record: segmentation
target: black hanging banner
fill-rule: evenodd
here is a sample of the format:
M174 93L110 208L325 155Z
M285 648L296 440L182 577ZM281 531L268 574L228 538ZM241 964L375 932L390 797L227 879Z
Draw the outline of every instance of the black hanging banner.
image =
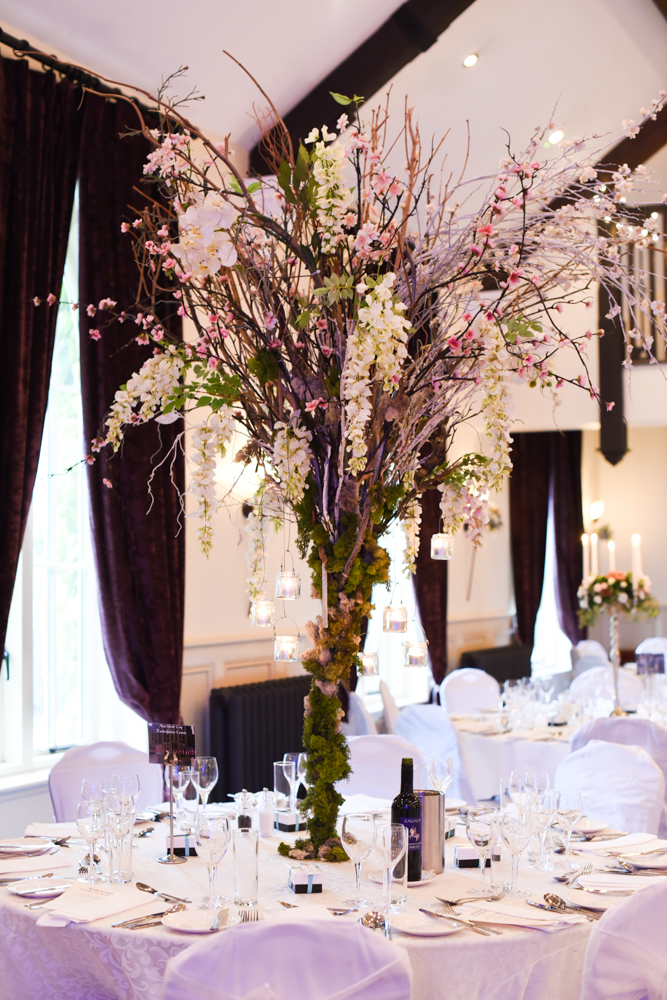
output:
M150 723L148 727L149 741L149 762L170 765L174 765L196 757L194 727L185 725Z

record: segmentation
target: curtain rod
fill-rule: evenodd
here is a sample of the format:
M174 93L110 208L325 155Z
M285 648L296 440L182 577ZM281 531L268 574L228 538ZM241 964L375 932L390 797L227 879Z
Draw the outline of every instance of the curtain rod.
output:
M128 97L120 89L111 87L90 73L77 66L65 62L34 48L34 46L26 40L17 39L0 27L0 43L12 49L17 56L27 57L60 74L76 83L101 93L107 98ZM143 113L156 111L158 109L150 108L134 97L132 98Z

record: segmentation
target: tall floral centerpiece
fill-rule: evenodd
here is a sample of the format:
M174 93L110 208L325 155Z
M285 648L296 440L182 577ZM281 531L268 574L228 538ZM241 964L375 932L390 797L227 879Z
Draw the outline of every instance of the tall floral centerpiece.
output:
M432 146L425 154L413 113L409 109L392 135L387 106L361 116L355 100L332 94L345 107L335 132L315 127L295 148L275 109L268 112L264 152L274 171L272 178L248 179L236 169L225 144L214 145L159 94L162 127L142 130L153 145L144 173L167 195L168 209L157 203L122 226L135 245L141 283L136 309L123 315L138 342L154 344L154 354L118 392L96 446L117 449L131 424L184 412L191 423L190 486L200 523L201 547L208 554L213 540L213 515L222 502L213 473L238 428L247 438L234 460L257 469L262 479L249 520L252 601L263 599L263 552L268 524L288 519L296 523L299 549L310 565L313 592L322 602L322 615L306 626L312 645L301 658L312 679L304 720L311 848L329 858L341 798L334 785L350 772L336 688L358 662L362 620L371 613L372 585L387 581L390 559L380 540L392 523L401 520L407 534L406 565L413 573L419 543L420 495L438 488L444 533L464 527L476 546L488 521L489 495L510 471L511 383L525 383L556 397L564 381L578 384L596 398L585 358L596 324L581 335L571 333L563 308L570 303L595 303L594 282L604 283L620 321L622 286L631 317L662 305L645 301L640 278L622 267L629 248L648 245L656 225L622 203L639 176L622 167L598 178L592 149L582 140L566 143L548 161L542 147L545 132L538 129L520 154L509 150L495 174L471 184L446 178ZM449 449L458 425L481 412L486 434L486 449L452 460ZM174 310L185 319L185 340L172 338L159 319ZM110 320L118 311L107 301L99 304Z

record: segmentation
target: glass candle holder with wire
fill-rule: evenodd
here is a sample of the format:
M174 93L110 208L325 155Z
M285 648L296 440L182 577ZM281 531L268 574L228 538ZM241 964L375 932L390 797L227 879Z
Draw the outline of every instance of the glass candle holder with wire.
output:
M276 632L277 625L274 629L274 661L289 661L287 662L299 661L299 646L301 637L297 627L296 634L292 633L281 635ZM296 629L296 624L292 620L283 615L278 624L283 621L291 621Z

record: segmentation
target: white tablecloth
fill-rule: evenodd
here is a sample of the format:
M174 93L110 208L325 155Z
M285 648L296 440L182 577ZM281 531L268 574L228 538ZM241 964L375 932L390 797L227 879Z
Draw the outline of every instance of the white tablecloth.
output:
M26 910L25 902L0 887L0 995L3 1000L159 1000L166 960L200 938L175 933L163 927L132 931L110 927L122 917L102 919L90 924L53 928L35 926L42 910ZM506 926L501 937L483 938L468 930L443 938L424 939L393 933L393 940L409 952L414 974L413 1000L545 1000L571 1000L578 997L584 954L590 927L584 922L551 932ZM266 919L276 919L283 911L277 900L284 899L306 907L313 904L338 905L354 893L354 878L352 864L325 865L325 892L309 897L291 895L286 887L285 860L276 853L277 838L260 842L260 904ZM139 841L135 851L134 878L173 894L195 900L205 892L207 880L204 865L196 858L173 868L158 864L155 858L165 851L166 824L161 824L152 837ZM447 888L453 847L448 847L449 863L445 872L427 885L409 889L408 908L433 904L437 894L452 898ZM526 870L521 875L539 900L553 884L549 875ZM229 854L219 868L218 890L231 896L232 864ZM132 916L164 910L166 904L147 895L146 908L133 911ZM364 878L363 892L380 903L382 887ZM473 882L479 878L478 870L464 872ZM80 858L82 848L73 848L73 860Z
M473 791L477 799L488 799L498 795L500 778L508 778L513 769L523 772L530 770L548 771L552 782L557 766L569 752L569 740L572 730L569 726L516 731L500 734L488 734L493 725L487 720L460 717L452 720L458 731L461 748Z

